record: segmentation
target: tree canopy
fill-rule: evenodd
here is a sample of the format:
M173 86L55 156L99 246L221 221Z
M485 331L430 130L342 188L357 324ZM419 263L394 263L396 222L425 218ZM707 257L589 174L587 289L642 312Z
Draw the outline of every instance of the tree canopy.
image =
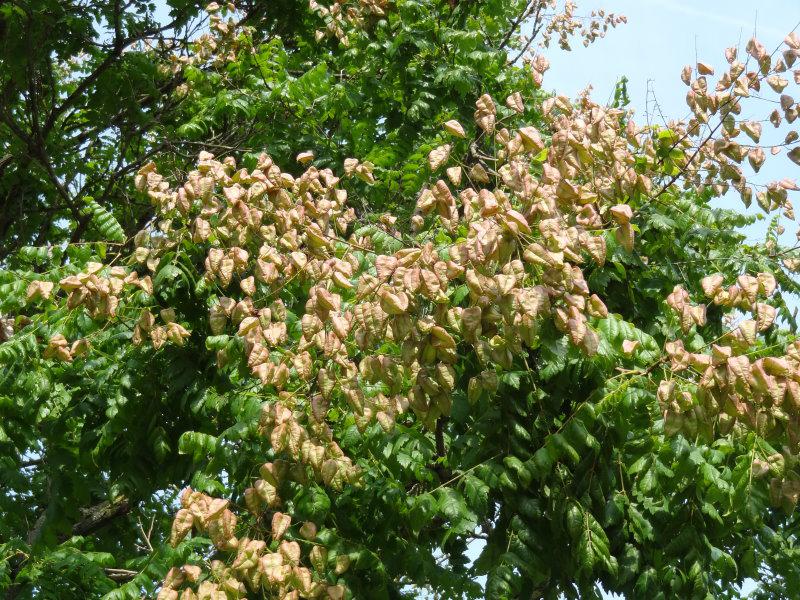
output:
M0 415L0 584L7 598L205 599L294 598L600 598L600 588L631 598L735 598L744 579L756 579L755 598L789 597L800 588L797 505L800 494L800 347L795 316L800 247L783 244L782 230L795 219L789 194L800 189L791 177L761 183L757 175L768 154L800 164L800 135L791 128L800 108L790 93L800 80L800 37L792 32L776 50L754 40L682 71L691 117L660 126L635 122L621 81L612 105L545 92L548 47L592 42L625 18L601 11L580 19L573 3L550 0L348 0L326 5L288 0L200 6L190 2L16 0L0 6ZM752 243L742 230L766 217L765 241ZM765 126L781 132L781 144L759 145ZM750 217L732 203L734 193L761 211Z

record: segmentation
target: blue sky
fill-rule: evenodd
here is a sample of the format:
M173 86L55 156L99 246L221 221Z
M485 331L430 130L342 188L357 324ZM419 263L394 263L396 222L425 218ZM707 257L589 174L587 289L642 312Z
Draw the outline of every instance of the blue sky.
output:
M790 31L800 23L800 0L766 0L762 2L737 0L577 0L579 14L587 14L593 9L601 8L628 16L628 23L610 31L606 37L585 48L578 42L570 53L554 48L544 51L552 65L545 75L543 87L573 97L588 85L593 85L592 98L602 103L612 98L615 82L623 75L628 78L628 92L639 123L647 123L647 114L657 123L662 113L667 120L686 117L689 113L685 103L687 88L679 78L683 65L694 65L698 59L713 65L719 76L727 66L724 56L724 48L737 45L743 57L745 44L753 34L770 50L774 49ZM748 172L748 180L763 184L786 177L800 179L800 168L783 155L772 157L767 151L768 159L758 175ZM761 101L752 99L743 105L743 115L764 119L774 107ZM788 129L781 127L782 135L773 135L772 126L767 123L761 143L780 143ZM762 240L766 229L766 219L748 229L748 238ZM744 209L736 192L717 202L728 207ZM797 226L785 222L786 231L781 242L794 244ZM794 205L800 204L800 192L789 192ZM797 87L789 87L786 92L797 94ZM755 201L749 212L759 212Z
M775 47L800 20L800 2L796 0L767 0L761 3L738 0L578 0L580 14L586 14L592 9L601 8L628 16L628 24L611 31L607 37L586 48L578 43L571 53L553 49L546 52L552 66L545 79L545 86L573 96L588 84L595 86L597 100L606 100L612 92L616 79L623 74L629 78L629 91L633 105L642 117L645 111L648 85L653 89L665 114L672 117L681 117L687 114L684 100L686 88L679 78L681 68L686 64L694 64L697 58L721 67L726 64L723 53L726 47L745 43L756 32L759 39L769 48Z
M564 52L554 48L544 52L552 66L545 76L543 88L573 97L588 85L593 85L593 98L601 103L611 99L616 81L623 75L628 78L628 92L639 123L646 122L648 113L660 118L659 110L667 119L684 118L689 113L684 100L687 89L680 79L680 71L685 64L694 65L698 59L714 65L719 75L727 65L723 50L731 45L740 47L740 57L747 40L755 34L770 51L800 22L800 0L766 0L762 2L733 0L577 0L580 14L587 14L593 9L601 8L625 15L629 23L610 31L606 37L585 48L578 42L572 52ZM768 158L760 173L748 176L753 182L764 183L786 177L800 179L800 168L782 156ZM773 108L755 102L744 106L743 116L749 113L763 119ZM766 228L766 220L747 229L748 239L763 239ZM719 200L721 205L743 208L738 193ZM787 223L782 242L794 244L796 228ZM762 141L776 143L782 140L770 135L771 126L767 126ZM800 209L800 192L790 192L790 198ZM742 591L744 596L754 586L746 583Z
M688 111L685 104L686 86L680 81L680 71L685 64L694 65L698 59L711 64L721 73L727 65L723 52L726 47L739 46L741 50L754 33L770 51L800 22L800 0L766 0L759 2L740 0L577 0L580 15L601 8L628 16L628 23L610 31L607 37L585 48L577 41L573 52L564 52L555 47L544 52L552 64L544 79L544 88L573 97L588 85L594 86L593 98L603 103L612 97L616 81L623 75L628 78L628 92L639 123L646 122L648 114L670 119L687 117ZM759 174L748 177L755 182L764 183L786 177L800 179L800 169L783 156L769 158ZM745 105L743 114L764 118L773 108L755 102ZM764 220L747 231L751 239L762 239L766 228ZM737 193L718 201L722 205L743 208ZM794 244L796 228L787 223L783 243ZM787 130L778 138L769 135L771 127L766 126L763 142L781 141ZM790 196L800 215L800 192L790 192ZM480 551L476 543L470 551L475 557ZM753 585L745 585L744 593ZM754 203L753 212L758 210Z

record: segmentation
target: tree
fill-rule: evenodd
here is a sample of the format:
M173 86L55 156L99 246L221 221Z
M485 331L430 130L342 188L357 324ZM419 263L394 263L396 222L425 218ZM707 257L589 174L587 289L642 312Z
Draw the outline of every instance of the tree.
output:
M759 578L758 598L789 594L800 585L796 556L800 393L800 345L787 297L798 293L799 248L782 246L777 234L792 215L792 179L761 185L747 179L766 159L759 142L764 122L740 117L755 95L775 94L772 126L795 121L799 108L785 90L800 44L794 33L772 54L753 38L741 52L728 48L721 77L705 62L684 70L692 118L663 127L638 125L621 105L607 107L540 91L547 60L537 53L520 65L507 61L530 46L518 33L523 22L566 45L576 26L572 6L551 18L552 3L366 1L307 9L287 1L283 13L265 13L263 3L234 8L208 5L210 31L193 44L143 52L158 70L171 64L172 91L156 101L169 109L142 153L118 161L135 175L125 203L116 194L84 200L74 185L64 190L87 208L60 214L83 242L22 247L8 256L0 277L3 477L10 491L1 500L2 580L8 597L207 598L280 597L415 598L425 587L446 598L599 598L599 586L631 597L734 597L743 578ZM732 189L772 216L765 242L747 246L741 229L755 219L709 204ZM587 42L619 18L603 14L584 31ZM138 231L126 229L120 215L142 204ZM779 146L800 163L796 132ZM35 235L19 223L9 238L27 244ZM44 206L53 201L42 182L32 184ZM480 557L471 565L466 550L482 543Z
M423 142L431 143L436 119L443 113L468 117L474 97L486 92L526 91L524 74L505 69L506 50L515 46L523 15L530 15L541 35L560 35L562 45L578 23L566 13L551 21L549 2L523 2L403 3L380 19L382 1L363 13L352 13L369 24L370 36L349 28L349 47L338 43L351 16L293 0L242 3L238 17L249 33L235 39L225 18L212 29L238 57L232 64L214 51L210 15L195 2L168 0L159 11L143 0L69 1L15 0L0 7L2 42L0 148L0 259L22 246L91 239L89 198L113 213L128 236L138 232L152 214L148 206L129 194L133 173L153 157L179 171L187 171L200 148L218 152L258 152L267 147L284 162L309 146L332 165L355 153L383 168L405 166L406 170L387 173L364 201L379 202L418 190L415 174L424 163ZM593 39L602 31L586 29L586 39Z

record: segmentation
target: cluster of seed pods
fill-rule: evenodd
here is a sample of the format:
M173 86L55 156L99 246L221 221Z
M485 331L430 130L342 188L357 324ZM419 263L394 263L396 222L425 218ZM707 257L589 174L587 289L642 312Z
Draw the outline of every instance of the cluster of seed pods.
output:
M152 162L137 173L136 188L151 199L157 216L156 225L136 236L130 269L90 263L85 272L62 280L54 300L98 319L120 319L118 304L136 304L133 287L153 297L153 279L164 258L188 238L206 254L198 270L210 305L208 346L216 348L220 368L240 359L267 394L258 428L279 458L262 466L259 479L245 493L247 508L257 516L281 507L281 488L288 482L304 485L313 479L335 491L360 482L359 470L340 448L326 419L331 405L350 411L360 429L376 421L388 431L400 415L409 413L430 429L451 410L452 391L463 382L471 399L497 391L497 371L510 370L538 343L544 319L587 356L598 350L597 321L609 316L603 300L592 293L584 277L584 265L604 265L610 235L628 252L635 252L637 208L682 188L701 188L719 196L734 186L746 202L754 195L762 207L793 217L787 193L796 185L787 179L754 191L738 165L747 160L757 171L764 151L735 141L741 131L757 143L761 124L737 120L742 101L763 82L780 94L780 110L769 117L774 126L796 119L799 107L786 93L785 73L800 53L800 39L788 35L782 59L776 61L754 40L746 48L758 69L751 72L728 51L729 68L712 92L707 80L714 70L700 62L696 80L685 71L693 117L668 129L640 127L623 111L598 105L585 94L575 102L558 95L543 102L541 131L520 121L525 110L522 95L512 93L501 107L488 94L477 99L469 157L456 156L455 149L468 142L467 128L454 119L442 124L447 138L427 158L433 181L419 193L412 223L415 234L396 230L393 217L380 218L371 229L350 230L355 218L343 180L331 170L315 168L312 151L297 155L305 170L298 176L285 172L263 153L252 170L204 152L184 182L174 188ZM762 433L779 423L796 423L800 397L800 345L789 345L785 357L749 359L748 350L775 319L775 309L766 301L777 285L771 273L761 273L724 288L721 276L711 275L701 283L708 300L730 311L745 310L753 315L704 352L688 352L678 338L664 348L673 372L694 372L697 377L661 381L658 393L668 430L712 434L740 422ZM294 539L281 541L277 552L269 552L265 541L236 537L236 517L226 502L187 489L173 527L173 544L193 530L207 533L219 550L236 555L230 566L218 562L204 581L191 567L171 571L161 593L166 598L222 598L265 586L283 597L343 597L344 587L326 584L322 575L331 570L313 524L301 526L299 535L314 543L307 557L313 569L301 566L305 554ZM140 310L132 325L132 344L183 344L193 333L175 306ZM692 303L689 293L678 286L666 301L679 317L683 332L706 325L705 305ZM59 334L50 339L45 356L68 361L89 350L81 340L70 342ZM343 176L374 182L374 166L353 158L343 164ZM31 303L53 299L54 283L35 280L27 290ZM465 356L474 357L480 368L464 382L457 381L457 368ZM273 536L280 540L292 524L290 516L275 512ZM382 252L376 237L396 237L404 246L395 252ZM547 68L541 59L531 67L540 76ZM288 327L289 311L298 318L299 328ZM303 290L301 303L285 290ZM432 242L441 231L451 242ZM800 163L797 146L787 156ZM360 5L373 13L378 3ZM797 141L790 131L784 144Z

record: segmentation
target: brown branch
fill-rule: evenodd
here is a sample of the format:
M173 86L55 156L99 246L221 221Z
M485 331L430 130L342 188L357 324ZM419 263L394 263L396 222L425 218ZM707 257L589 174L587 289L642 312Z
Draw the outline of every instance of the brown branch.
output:
M158 34L174 27L181 21L177 18L166 25L125 38L115 37L113 48L111 52L88 76L84 78L60 106L53 108L43 128L44 136L51 130L59 116L63 114L81 95L85 93L92 84L122 56L124 50L132 44Z
M453 475L452 471L439 461L447 459L447 450L444 439L444 428L448 419L444 416L440 416L436 421L435 438L436 453L437 461L427 466L435 472L442 483L451 479Z
M126 569L109 568L105 568L104 570L107 577L112 580L118 582L125 582L129 581L135 577L140 573L137 571Z
M150 538L155 518L154 516L151 522L150 527L147 533L145 533L144 528L141 521L140 517L137 522L139 531L142 539L146 543L146 548L151 554L154 550Z
M651 200L656 201L676 183L680 178L686 174L694 161L700 153L704 146L710 142L715 134L723 124L722 118L719 123L712 129L704 141L699 144L684 166L680 168L678 172L670 178L668 182L654 195L649 197Z
M520 14L512 23L510 28L501 41L496 50L503 50L510 41L519 26L531 13L534 2L538 2L541 3L541 0L530 0L523 10Z
M3 173L7 164L10 163L13 158L13 156L9 153L0 158L0 176Z
M541 30L543 22L540 18L541 12L543 5L541 2L536 8L536 12L533 18L534 25L530 36L527 42L514 58L510 60L508 64L514 64L527 52L531 45L538 35Z
M78 535L83 536L94 532L100 529L118 517L128 514L132 507L128 499L123 497L114 501L106 501L83 510L84 518L72 526L72 535Z
M105 501L82 510L83 518L72 526L71 535L76 536L83 536L91 534L104 527L120 516L128 514L132 508L127 498L122 497L114 501ZM20 556L11 566L9 576L10 584L6 591L5 600L15 600L21 591L21 582L15 581L28 556ZM37 542L46 523L46 509L39 516L27 536L28 545L32 545ZM64 541L69 536L62 536L59 541Z

